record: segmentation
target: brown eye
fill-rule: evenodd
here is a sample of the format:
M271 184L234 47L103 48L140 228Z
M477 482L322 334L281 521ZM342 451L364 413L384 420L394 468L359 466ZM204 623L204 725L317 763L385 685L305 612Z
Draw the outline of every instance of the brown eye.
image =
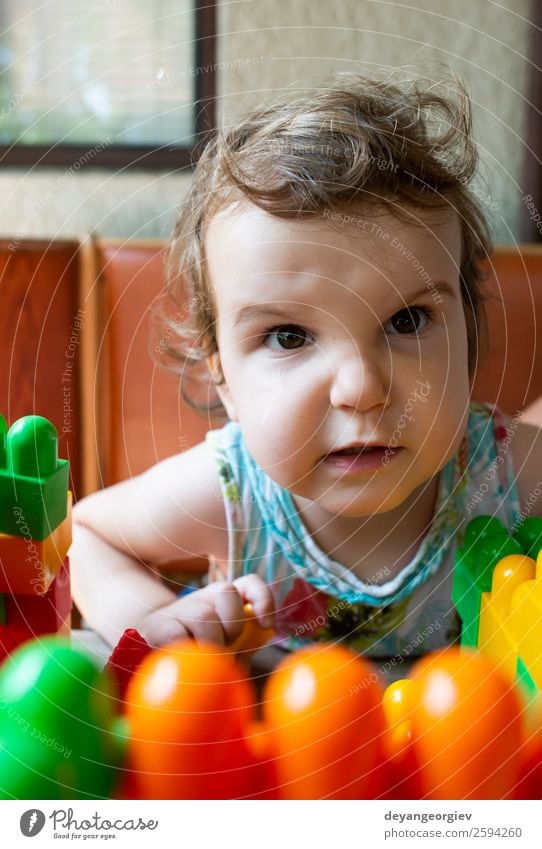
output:
M291 351L303 347L309 338L307 332L298 326L292 325L284 325L268 332L265 339L270 342L275 340L281 350ZM276 350L276 345L269 345Z
M414 307L402 309L393 315L389 322L396 333L403 334L414 334L425 327L428 320L427 313L419 308Z

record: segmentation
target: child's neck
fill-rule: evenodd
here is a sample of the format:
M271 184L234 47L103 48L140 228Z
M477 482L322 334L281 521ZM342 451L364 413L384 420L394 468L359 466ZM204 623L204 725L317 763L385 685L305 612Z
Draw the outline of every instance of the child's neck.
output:
M388 581L412 560L433 519L440 475L436 475L432 480L413 492L405 502L390 511L368 517L347 517L330 514L316 502L312 502L297 495L293 497L303 523L319 547L332 559L353 570L358 577L369 583L382 584Z

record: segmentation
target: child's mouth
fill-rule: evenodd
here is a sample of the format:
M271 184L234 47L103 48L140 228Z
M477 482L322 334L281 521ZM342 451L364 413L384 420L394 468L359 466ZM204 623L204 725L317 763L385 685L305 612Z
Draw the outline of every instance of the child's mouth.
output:
M376 450L379 450L383 448L383 446L360 446L350 448L342 449L332 453L343 455L365 453Z
M379 446L361 446L343 449L328 454L324 459L325 464L344 472L373 471L390 463L400 449L381 445Z

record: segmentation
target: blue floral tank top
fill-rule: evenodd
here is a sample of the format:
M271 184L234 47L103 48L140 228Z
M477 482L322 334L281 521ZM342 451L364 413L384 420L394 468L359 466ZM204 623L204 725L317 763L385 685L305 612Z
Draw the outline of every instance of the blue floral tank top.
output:
M489 406L472 403L465 436L458 452L441 471L433 521L415 556L390 582L369 585L321 551L302 522L290 494L274 482L251 458L237 422L207 433L217 464L229 531L228 576L229 581L248 573L258 573L270 586L275 596L277 640L287 648L296 648L309 642L341 640L368 657L415 656L457 641L461 624L450 598L455 550L461 544L465 525L478 514L495 515L511 530L521 513L510 450L512 424L506 429L500 412Z

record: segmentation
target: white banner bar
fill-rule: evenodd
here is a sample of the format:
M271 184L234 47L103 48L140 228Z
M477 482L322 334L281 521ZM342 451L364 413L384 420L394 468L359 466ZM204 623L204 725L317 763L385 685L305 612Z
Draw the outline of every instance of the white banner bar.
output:
M303 847L320 846L385 847L441 849L448 847L492 846L533 848L540 846L540 801L495 802L424 802L412 801L330 802L318 801L296 802L253 801L199 802L175 801L111 801L101 802L1 801L2 847L45 847L71 844L122 847L127 846L189 849L280 849L295 845Z

